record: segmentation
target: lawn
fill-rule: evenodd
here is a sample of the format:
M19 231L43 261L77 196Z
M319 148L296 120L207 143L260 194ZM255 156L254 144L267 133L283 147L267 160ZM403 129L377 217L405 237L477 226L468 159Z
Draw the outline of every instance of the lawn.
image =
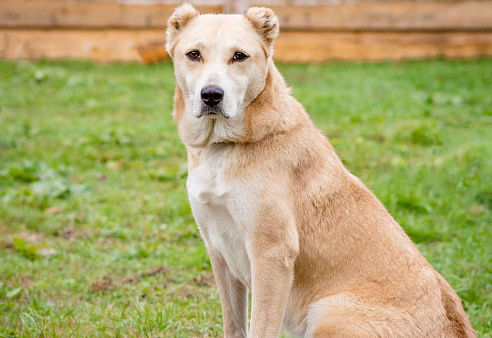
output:
M220 305L206 251L193 220L185 191L186 153L180 142L171 116L174 81L172 64L167 62L151 66L128 64L99 65L87 62L0 62L0 260L0 337L107 337L140 336L185 337L220 336L222 332ZM465 308L480 337L492 337L492 247L491 224L492 181L492 58L472 61L435 60L373 63L352 63L336 62L306 65L279 65L295 96L303 103L317 126L327 135L348 168L368 185L382 201L432 264L448 281L463 300Z

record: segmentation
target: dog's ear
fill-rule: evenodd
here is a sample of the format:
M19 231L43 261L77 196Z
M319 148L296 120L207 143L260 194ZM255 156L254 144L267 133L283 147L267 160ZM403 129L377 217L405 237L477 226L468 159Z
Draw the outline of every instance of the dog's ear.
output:
M279 34L279 21L276 15L271 9L262 7L251 7L246 11L244 15L253 25L262 38L266 41L268 45L272 44L272 43Z
M186 3L176 8L174 12L169 19L167 23L166 36L166 49L170 55L174 46L173 41L180 31L193 19L199 15L199 13L190 3Z

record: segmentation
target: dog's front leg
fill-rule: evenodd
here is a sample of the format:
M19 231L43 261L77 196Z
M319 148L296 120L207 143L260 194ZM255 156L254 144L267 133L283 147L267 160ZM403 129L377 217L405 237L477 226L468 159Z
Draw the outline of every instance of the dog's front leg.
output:
M223 315L224 333L224 337L245 338L247 334L248 304L247 291L247 287L244 285L232 275L223 257L209 249L209 255L216 282L220 297Z
M270 226L268 232L258 232L254 239L251 247L252 265L252 300L250 338L266 338L279 337L293 278L294 262L298 253L298 246L297 233L293 227L275 226Z

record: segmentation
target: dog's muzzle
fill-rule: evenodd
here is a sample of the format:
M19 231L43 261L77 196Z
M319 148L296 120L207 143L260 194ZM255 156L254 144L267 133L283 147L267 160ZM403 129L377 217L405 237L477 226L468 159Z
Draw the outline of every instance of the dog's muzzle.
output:
M223 110L220 104L224 96L224 92L221 88L214 86L209 86L201 89L201 99L204 105L201 112L198 116L199 118L205 115L211 117L217 117L221 116L225 118L229 118L229 116L223 112Z
M229 115L224 112L222 108L218 106L213 108L208 107L204 106L206 107L203 107L200 113L197 117L197 118L201 118L202 116L206 116L212 118L216 118L223 117L227 119L229 118Z
M215 86L210 86L203 88L201 91L201 99L203 103L207 106L212 108L218 105L222 100L224 95L224 91L220 88Z

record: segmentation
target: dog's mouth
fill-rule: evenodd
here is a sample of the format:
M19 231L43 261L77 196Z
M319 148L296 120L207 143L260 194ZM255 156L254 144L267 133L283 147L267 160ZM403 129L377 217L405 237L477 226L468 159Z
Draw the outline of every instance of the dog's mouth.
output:
M197 117L197 118L201 118L203 116L209 118L220 118L222 117L228 119L229 115L224 112L223 109L217 106L212 108L208 107L203 107L200 113Z

